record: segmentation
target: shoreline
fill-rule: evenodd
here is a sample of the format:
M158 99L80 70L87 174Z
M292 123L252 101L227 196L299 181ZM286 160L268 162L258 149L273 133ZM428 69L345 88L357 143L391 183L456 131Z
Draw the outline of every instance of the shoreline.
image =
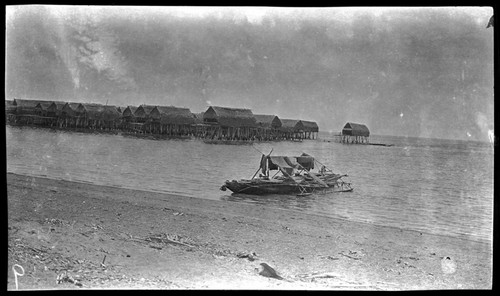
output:
M7 175L11 175L37 178L66 182L84 184L105 187L113 189L120 189L138 191L146 193L153 193L171 197L172 198L194 198L217 203L226 201L218 199L207 199L189 195L180 194L157 190L145 190L106 184L99 184L81 180L69 180L46 176L41 176L8 172ZM339 222L356 223L374 227L390 228L396 231L403 231L419 233L424 233L430 236L454 238L483 244L492 244L487 239L479 238L474 239L473 237L463 234L465 235L457 236L432 233L421 230L410 229L387 225L376 224L364 221L359 221L349 220L338 217L334 217L323 215L316 213L307 213L307 215L312 216L326 218L339 221ZM287 212L292 211L298 213L303 213L299 210L295 209L288 209L277 207L273 207L274 210ZM259 204L241 203L237 203L238 205L251 206L262 206Z
M55 279L63 270L81 279L82 288L213 289L338 289L358 290L471 289L492 289L492 243L402 229L303 213L299 211L164 193L8 173L9 266L20 263L26 270L25 276L21 278L20 288L31 289L80 289L72 282L56 284ZM286 280L278 280L260 275L258 270L264 262L273 267ZM456 268L451 272L443 267L441 260L450 256ZM7 289L15 289L14 276L9 268ZM157 238L169 234L170 240ZM106 267L100 266L104 257Z

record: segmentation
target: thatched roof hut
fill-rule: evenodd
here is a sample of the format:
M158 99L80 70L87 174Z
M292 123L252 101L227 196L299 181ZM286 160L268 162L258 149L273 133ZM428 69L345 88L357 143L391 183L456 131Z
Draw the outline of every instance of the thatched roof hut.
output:
M161 118L161 113L158 108L158 106L154 106L149 112L147 117L156 121L159 121Z
M136 118L147 119L149 116L151 112L156 106L148 105L140 105L136 110L134 113L134 115Z
M5 100L5 110L6 114L14 114L16 110L16 106L14 105L14 101L12 100Z
M76 110L80 104L78 103L66 103L61 109L59 116L68 117L72 117L76 115Z
M301 120L301 123L304 129L304 131L309 132L319 132L319 127L316 122L310 121Z
M370 132L366 125L348 122L344 127L342 131L342 135L357 136L369 137Z
M274 115L269 115L255 114L254 117L255 117L257 126L267 129L272 129L270 128L276 129L280 128L282 125L282 123L278 116Z
M86 113L86 109L83 104L84 103L70 103L71 108L74 110L76 115L79 116L84 116Z
M203 124L203 118L204 112L199 112L201 113L193 113L194 117L195 124L200 125L198 124Z
M38 100L22 99L14 99L13 103L16 107L16 114L24 114L31 115L40 114L44 111L50 106L51 102L49 101Z
M69 107L76 115L76 113L80 113L84 111L84 109L81 103L79 103L69 102L67 107Z
M98 120L100 117L100 115L103 105L99 104L85 103L81 103L77 109L78 112L82 113L89 119Z
M40 114L45 115L48 109L49 109L53 102L47 101L40 101L35 108Z
M256 127L256 121L254 116L251 110L249 109L231 108L214 106L210 106L205 112L203 116L204 123L214 124L218 124L225 127Z
M112 121L117 119L122 115L118 111L115 106L109 105L94 104L90 104L84 103L85 104L81 104L88 119L97 120Z
M134 116L134 114L138 108L139 107L131 106L127 106L122 112L122 117L127 118L135 117Z
M293 132L297 131L297 132L304 129L301 121L300 120L292 119L280 119L282 125L280 129L282 131L289 132Z
M150 112L154 115L157 111L160 115L160 122L163 124L171 124L186 125L190 125L195 123L195 117L188 108L182 108L171 106L158 106Z
M107 121L112 121L116 120L121 117L121 113L116 106L110 105L104 105L103 108L101 115L101 119Z
M59 116L63 108L67 103L59 101L53 101L47 109L47 115L54 116Z

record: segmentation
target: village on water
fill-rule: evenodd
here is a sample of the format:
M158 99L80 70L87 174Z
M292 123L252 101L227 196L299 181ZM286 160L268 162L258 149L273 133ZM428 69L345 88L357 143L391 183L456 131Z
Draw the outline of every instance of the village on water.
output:
M254 141L273 141L282 140L301 141L305 139L318 139L319 127L316 122L299 119L284 119L274 115L255 114L249 109L209 106L205 112L193 113L188 108L169 106L141 105L124 107L91 103L83 103L56 101L49 101L14 98L5 102L6 123L10 125L29 126L34 126L77 131L120 133L131 136L155 138L199 138L208 143L250 143ZM338 134L334 135L337 141L344 143L369 143L369 131L366 125L348 122Z

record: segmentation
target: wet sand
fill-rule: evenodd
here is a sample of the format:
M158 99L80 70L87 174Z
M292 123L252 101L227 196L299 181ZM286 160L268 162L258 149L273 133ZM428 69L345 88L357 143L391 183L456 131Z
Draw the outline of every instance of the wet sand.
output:
M18 278L18 289L281 289L390 290L455 289L492 289L492 243L430 234L306 214L298 211L270 208L264 206L203 199L19 175L8 173L7 177L8 201L8 290L17 289L12 266L18 263L26 272ZM268 263L284 280L260 275L261 263Z

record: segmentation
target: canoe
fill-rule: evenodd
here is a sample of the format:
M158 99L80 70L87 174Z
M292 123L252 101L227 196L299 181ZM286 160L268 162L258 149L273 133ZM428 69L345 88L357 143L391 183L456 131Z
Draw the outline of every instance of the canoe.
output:
M228 189L234 193L241 193L253 195L282 194L297 194L302 195L319 191L348 192L353 190L350 183L344 182L342 178L348 175L336 174L322 165L319 172L313 172L314 164L319 162L307 154L303 154L297 157L262 155L259 169L251 179L226 180L220 189L224 191ZM270 171L277 171L273 177L269 177ZM256 175L261 169L262 173L257 178Z

